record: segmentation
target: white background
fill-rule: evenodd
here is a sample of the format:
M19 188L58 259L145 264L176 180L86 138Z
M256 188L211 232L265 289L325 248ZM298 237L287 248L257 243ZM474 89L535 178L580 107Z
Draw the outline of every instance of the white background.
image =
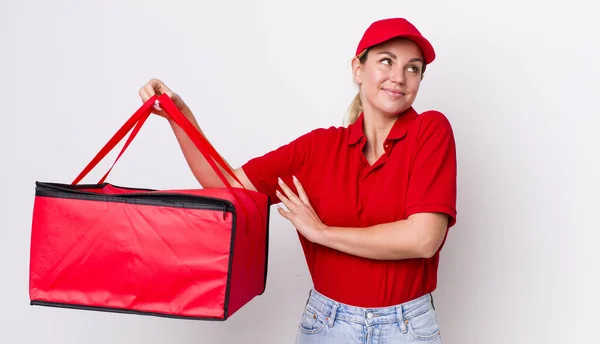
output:
M28 306L29 239L35 180L69 183L124 121L141 105L136 91L151 77L161 78L189 103L210 140L231 164L237 166L317 127L339 125L355 92L348 63L365 28L374 20L395 16L408 17L432 42L439 57L428 69L415 106L417 110L438 109L446 114L454 127L458 151L459 174L458 223L452 230L441 257L439 288L434 294L445 344L596 343L600 284L598 267L600 184L598 180L600 54L596 34L600 29L592 1L575 0L550 4L546 1L427 1L202 1L2 1L0 13L1 200L0 211L0 343L292 343L311 282L293 227L272 210L269 278L266 292L225 322L203 322ZM155 188L198 187L165 120L152 117L108 180L114 184ZM108 166L109 159L85 181L95 182Z

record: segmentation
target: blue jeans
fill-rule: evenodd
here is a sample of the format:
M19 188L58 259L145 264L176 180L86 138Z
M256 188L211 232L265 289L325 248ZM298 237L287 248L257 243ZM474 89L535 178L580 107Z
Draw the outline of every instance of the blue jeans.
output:
M430 293L418 298L399 305L380 308L363 308L342 304L330 299L314 290L311 290L309 298L302 316L296 340L297 344L321 343L368 344L380 344L393 343L406 344L419 343L438 344L442 342Z

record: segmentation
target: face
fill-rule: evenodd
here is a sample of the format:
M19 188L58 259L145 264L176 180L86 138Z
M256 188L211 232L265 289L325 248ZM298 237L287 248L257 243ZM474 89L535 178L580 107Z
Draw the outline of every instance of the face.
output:
M417 44L409 40L400 38L389 41L372 48L369 52L365 63L363 65L356 57L352 63L355 80L361 89L364 111L376 112L388 116L394 116L408 109L414 102L421 82L424 63L422 54Z

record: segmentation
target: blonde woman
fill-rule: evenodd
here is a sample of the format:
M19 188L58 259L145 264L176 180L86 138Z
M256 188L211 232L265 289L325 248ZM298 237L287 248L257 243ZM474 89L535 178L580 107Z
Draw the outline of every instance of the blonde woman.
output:
M263 192L287 207L278 209L279 213L293 224L297 230L314 285L300 320L296 343L442 343L431 294L436 288L439 257L448 229L456 223L456 155L453 131L447 118L438 111L417 112L413 107L426 67L436 57L432 44L409 22L401 17L376 21L364 32L352 61L353 75L359 90L351 106L347 127L335 127L315 129L270 152L250 160L234 171L246 188ZM224 186L200 153L177 125L170 121L191 170L204 188ZM159 80L153 79L139 91L143 102L155 94L167 93L184 114L200 129L191 111L180 97ZM230 184L240 187L232 177ZM166 116L158 107L156 113Z

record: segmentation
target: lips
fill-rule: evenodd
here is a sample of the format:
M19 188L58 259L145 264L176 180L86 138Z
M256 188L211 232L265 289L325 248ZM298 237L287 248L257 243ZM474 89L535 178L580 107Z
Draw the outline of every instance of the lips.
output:
M401 97L405 95L402 91L398 90L388 89L383 89L383 91L387 94L392 97Z

